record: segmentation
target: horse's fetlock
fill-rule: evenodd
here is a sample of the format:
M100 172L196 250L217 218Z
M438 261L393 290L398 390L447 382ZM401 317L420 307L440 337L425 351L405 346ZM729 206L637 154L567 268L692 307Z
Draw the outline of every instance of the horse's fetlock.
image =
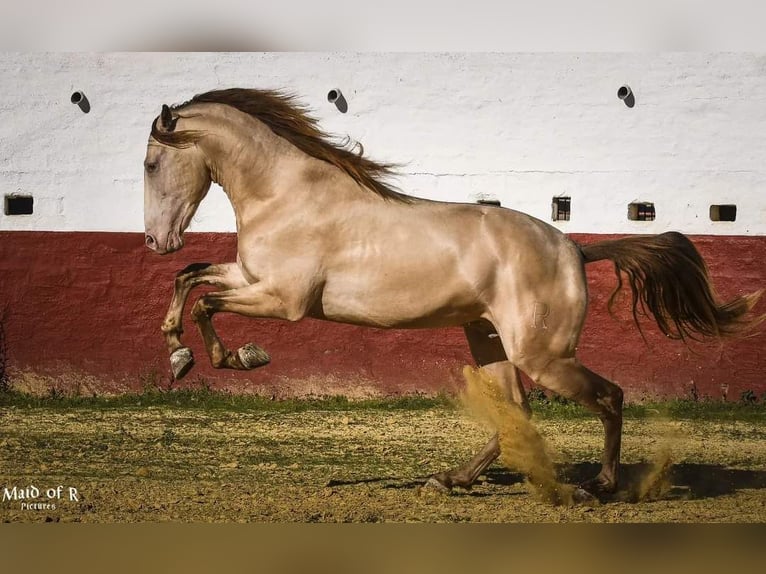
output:
M219 369L223 368L226 364L226 360L230 354L229 352L221 352L213 351L211 358L211 363L214 368Z

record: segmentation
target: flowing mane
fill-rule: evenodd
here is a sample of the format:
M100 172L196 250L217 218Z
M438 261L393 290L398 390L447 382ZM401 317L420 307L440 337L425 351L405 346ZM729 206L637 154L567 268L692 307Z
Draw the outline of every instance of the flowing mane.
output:
M228 105L261 121L279 136L287 140L306 154L334 165L350 176L361 186L372 191L385 199L409 203L415 199L399 192L384 181L395 175L394 164L377 162L363 156L363 148L361 144L349 146L350 140L337 144L333 143L330 136L318 127L318 121L308 114L308 109L298 102L296 96L280 91L236 88L220 90L215 90L194 96L191 100L170 108L174 111L179 111L191 105L201 103L215 103ZM175 147L186 147L198 140L204 134L194 131L160 131L154 122L151 133L158 142Z

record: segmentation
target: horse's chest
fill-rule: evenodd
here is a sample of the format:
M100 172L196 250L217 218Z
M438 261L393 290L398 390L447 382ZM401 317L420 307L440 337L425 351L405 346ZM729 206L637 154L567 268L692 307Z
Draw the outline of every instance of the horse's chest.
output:
M285 280L304 272L307 262L317 261L317 257L310 246L307 246L305 242L257 234L249 234L240 237L238 246L237 261L244 275L250 283L266 280Z

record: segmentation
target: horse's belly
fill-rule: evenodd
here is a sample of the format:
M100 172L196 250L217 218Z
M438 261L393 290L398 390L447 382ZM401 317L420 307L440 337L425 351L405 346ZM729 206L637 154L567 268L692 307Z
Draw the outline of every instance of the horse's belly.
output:
M385 328L426 328L456 326L462 325L481 316L483 309L481 304L473 297L466 293L432 293L428 289L387 291L372 289L360 292L335 291L331 288L325 288L320 307L314 315L331 321Z

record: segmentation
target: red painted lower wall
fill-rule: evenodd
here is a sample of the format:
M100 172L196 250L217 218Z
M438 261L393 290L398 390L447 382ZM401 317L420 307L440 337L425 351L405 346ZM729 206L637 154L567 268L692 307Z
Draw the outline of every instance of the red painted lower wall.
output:
M164 258L148 251L139 233L29 232L0 232L0 313L5 335L7 360L14 382L21 388L78 387L81 392L107 392L138 388L147 383L171 384L165 346L159 328L169 302L176 271L193 262L234 260L236 239L233 234L187 234L186 248ZM196 386L204 379L215 386L246 392L261 392L278 396L345 393L352 396L454 390L461 382L460 368L471 360L461 329L410 331L369 329L310 320L294 324L273 320L261 321L226 315L215 316L217 330L232 349L252 340L272 354L272 364L253 372L216 371L210 367L201 340L189 318L187 306L185 342L194 349L198 365L178 386ZM720 344L687 346L664 338L650 322L645 323L646 344L622 307L617 321L606 312L606 301L616 282L611 262L600 262L587 267L591 304L578 355L587 366L623 386L631 400L647 395L689 396L695 386L697 394L738 399L742 391L766 392L766 334ZM724 298L766 287L766 237L698 236L693 239L709 265L715 283ZM573 235L582 244L608 236ZM766 313L766 302L760 302L756 310Z

